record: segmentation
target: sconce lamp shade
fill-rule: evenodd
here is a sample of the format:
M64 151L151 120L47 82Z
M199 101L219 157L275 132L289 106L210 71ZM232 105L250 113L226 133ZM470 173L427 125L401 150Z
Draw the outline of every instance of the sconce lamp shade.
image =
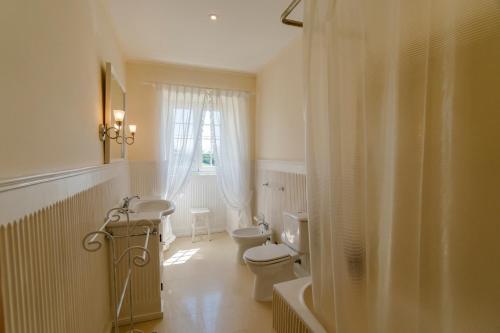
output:
M125 111L121 110L115 110L113 111L114 117L115 122L119 123L123 122L125 114Z
M130 124L129 126L129 130L131 134L135 134L136 132L137 126L133 124Z

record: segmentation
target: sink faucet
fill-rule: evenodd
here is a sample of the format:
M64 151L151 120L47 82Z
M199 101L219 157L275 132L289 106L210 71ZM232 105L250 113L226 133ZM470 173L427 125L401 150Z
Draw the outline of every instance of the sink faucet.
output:
M129 208L130 201L134 199L135 198L139 199L141 198L137 195L130 197L126 197L121 201L123 201L122 208L127 209Z

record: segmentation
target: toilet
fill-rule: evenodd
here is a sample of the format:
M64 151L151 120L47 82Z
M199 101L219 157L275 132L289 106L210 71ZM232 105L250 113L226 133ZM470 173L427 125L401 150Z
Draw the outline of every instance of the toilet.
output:
M282 244L277 244L265 245L253 247L245 251L243 255L244 260L248 267L255 275L254 283L253 298L258 301L271 301L272 297L273 285L277 283L295 279L294 264L300 257L309 253L307 215L302 212L293 213L287 212L283 212L283 232L281 235Z

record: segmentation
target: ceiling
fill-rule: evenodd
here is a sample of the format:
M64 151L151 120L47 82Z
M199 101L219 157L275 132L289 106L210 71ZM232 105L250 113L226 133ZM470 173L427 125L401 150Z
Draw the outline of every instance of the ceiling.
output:
M302 29L282 24L280 20L281 13L292 0L106 0L110 14L122 48L128 59L175 63L248 72L255 72L293 39L301 33ZM303 7L299 5L291 17L301 19ZM215 22L208 18L211 13L217 14L218 18Z

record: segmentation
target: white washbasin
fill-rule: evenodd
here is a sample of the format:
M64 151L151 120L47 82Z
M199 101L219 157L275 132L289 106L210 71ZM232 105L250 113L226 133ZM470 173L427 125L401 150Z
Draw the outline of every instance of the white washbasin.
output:
M243 254L247 249L264 244L271 235L271 230L264 231L259 227L248 227L244 228L235 229L231 234L232 237L238 245L237 260L244 265Z
M129 208L130 212L135 213L149 213L158 212L161 217L166 216L172 214L175 210L175 204L171 201L159 199L139 199L131 202Z

